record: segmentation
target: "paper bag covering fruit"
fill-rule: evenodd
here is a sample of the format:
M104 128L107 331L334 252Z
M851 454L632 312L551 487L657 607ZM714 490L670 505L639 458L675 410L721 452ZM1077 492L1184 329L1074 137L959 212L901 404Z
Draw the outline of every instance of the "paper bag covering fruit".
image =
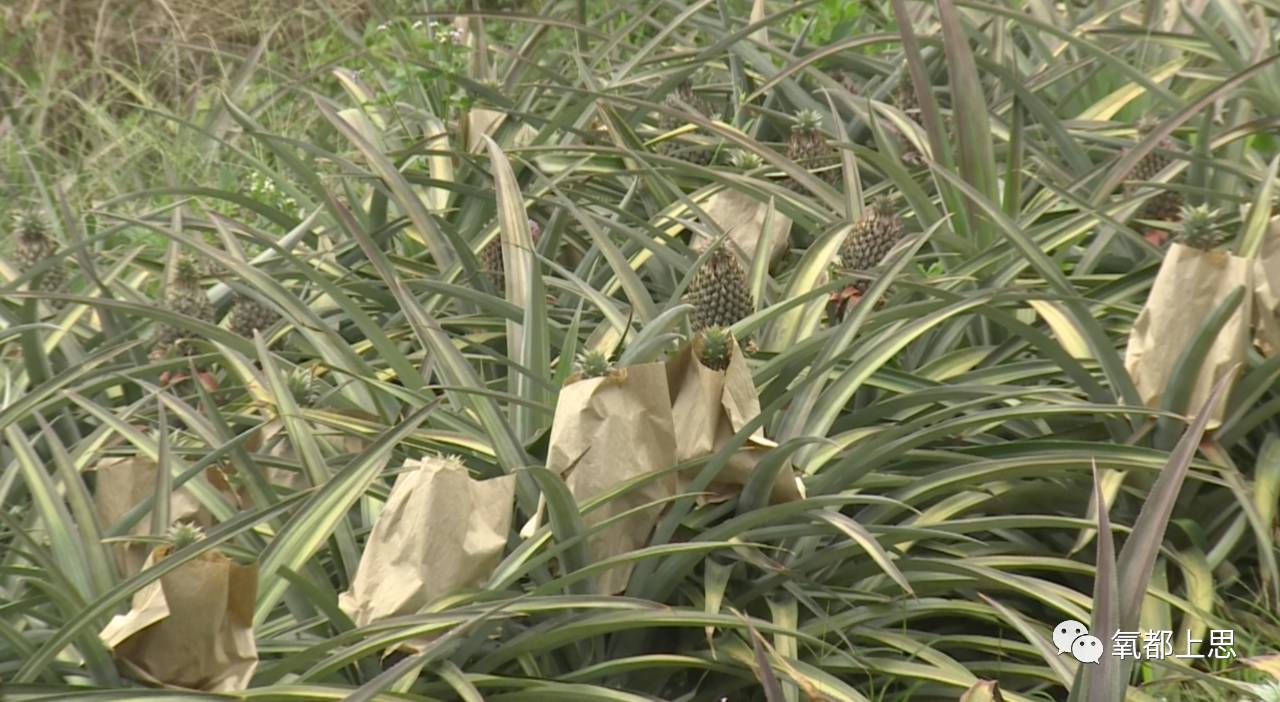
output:
M752 265L757 251L764 240L764 229L768 212L768 204L737 190L726 189L716 192L701 207L706 216L724 231L748 267ZM792 221L775 208L771 224L773 233L768 254L769 266L774 264L789 250ZM696 251L700 252L712 241L706 232L695 232L693 246Z
M339 596L339 606L359 627L390 617L416 614L441 597L483 585L501 560L511 525L516 475L509 475L486 480L475 480L460 460L433 456L405 462L405 471L398 476L366 544L350 589ZM421 651L429 641L417 640L401 644L402 649Z
M667 368L677 449L677 462L683 462L713 454L731 441L734 435L760 414L761 408L751 374L736 340L726 329L712 328L698 335L667 362ZM757 464L777 444L765 438L762 428L753 432L744 446L730 458L709 487L713 496L699 498L704 502L725 500L739 493L746 484ZM783 465L775 479L770 492L769 503L780 503L804 498L802 487L789 463ZM695 471L680 475L683 484L696 477Z
M1254 260L1254 287L1255 340L1261 352L1267 357L1280 353L1280 215L1270 221L1258 258Z
M1163 261L1147 300L1134 325L1126 350L1125 364L1145 404L1150 407L1159 407L1181 352L1192 344L1201 324L1238 287L1243 286L1247 293L1253 289L1252 262L1220 249L1205 250L1173 242ZM1213 385L1237 364L1244 361L1249 342L1251 295L1247 294L1226 322L1203 361L1187 408L1204 407ZM1220 427L1224 412L1225 400L1212 409L1208 429Z
M93 469L97 475L94 497L97 513L104 531L124 518L132 509L155 494L157 479L157 463L144 457L132 456L101 459ZM214 517L200 502L194 493L184 485L172 491L169 508L170 524L184 522L207 529L215 523ZM128 577L139 572L147 558L151 547L145 543L116 543L113 549L116 565L122 575ZM219 468L208 468L203 475L208 482L234 505L241 504L243 496L236 494ZM151 512L140 518L128 532L128 536L147 536L151 529Z
M671 468L675 463L675 440L665 366L660 362L609 370L600 377L573 376L560 392L549 440L547 468L563 476L570 491L580 506L600 495L639 478ZM588 529L622 513L656 502L656 506L639 510L593 534L588 541L588 552L595 563L645 547L663 508L662 501L675 495L679 484L674 473L667 473L632 489L583 515ZM624 591L631 575L631 564L621 564L595 576L592 589L601 594L612 594Z
M114 616L99 635L126 674L146 684L214 692L236 692L247 688L258 662L252 622L257 585L257 565L241 565L212 550L192 559L135 593L129 613ZM144 566L148 568L170 554L171 545L153 549Z

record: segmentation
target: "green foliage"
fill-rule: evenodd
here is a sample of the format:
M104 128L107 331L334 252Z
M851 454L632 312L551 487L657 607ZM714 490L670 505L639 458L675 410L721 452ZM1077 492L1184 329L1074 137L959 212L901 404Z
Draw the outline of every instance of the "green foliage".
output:
M19 258L0 245L0 680L6 700L145 699L96 634L148 584L211 549L260 566L253 630L262 659L244 699L904 701L997 698L1013 701L1074 698L1227 702L1270 694L1268 672L1239 663L1279 651L1280 361L1252 348L1226 391L1220 424L1189 403L1196 373L1184 372L1147 408L1125 364L1125 348L1162 257L1142 210L1156 188L1222 209L1221 232L1239 235L1241 256L1266 252L1280 152L1269 115L1280 113L1280 17L1264 2L1242 15L1220 2L1187 16L1161 17L1145 5L766 2L768 51L743 38L751 3L543 2L481 8L462 44L443 5L392 7L285 46L230 42L213 51L169 39L151 66L80 65L32 37L0 48L5 209L44 212L50 243ZM679 495L650 505L646 479L616 485L581 505L546 466L559 392L568 379L667 359L693 331L704 362L719 367L737 338L759 400L708 391L705 411L726 413L703 453L677 467ZM517 503L501 564L484 578L396 619L355 626L337 607L406 460L452 454L478 478L517 475ZM1237 659L1080 666L1052 649L1051 628L1066 619L1202 637L1210 630L1235 629ZM615 557L634 568L623 596L587 591L602 567L588 548L602 504L661 512L645 547ZM95 503L116 458L161 464L130 514L104 519ZM141 574L119 572L119 548L162 543L185 508L213 524ZM863 272L835 264L886 193L894 216ZM697 96L741 106L722 122L691 114L673 126L661 108L692 73ZM725 163L663 157L648 142L675 129L683 142L733 154ZM932 87L908 114L887 107L905 74ZM803 159L790 147L793 114L821 118ZM382 673L386 649L426 637L428 649ZM1169 351L1182 369L1200 369L1209 342ZM800 475L803 499L774 499L779 476ZM173 281L180 253L195 257L197 280ZM250 297L271 324L236 324ZM156 338L180 340L183 353L149 355ZM171 78L207 58L177 94ZM1164 114L1142 133L1127 115ZM837 60L847 82L822 71Z

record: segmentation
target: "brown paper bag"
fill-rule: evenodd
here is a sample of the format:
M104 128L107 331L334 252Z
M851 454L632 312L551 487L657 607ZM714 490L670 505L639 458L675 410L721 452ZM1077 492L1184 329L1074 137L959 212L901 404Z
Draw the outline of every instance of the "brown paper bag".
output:
M764 229L768 208L767 202L761 202L742 192L735 190L721 190L713 195L701 207L707 217L725 232L748 268L754 260L756 252L764 238ZM772 225L774 232L768 256L770 267L785 255L790 245L791 220L775 208ZM703 232L696 232L693 250L700 252L711 242L710 236Z
M1146 302L1135 323L1126 350L1125 365L1146 405L1158 407L1181 352L1191 344L1199 326L1236 287L1243 285L1248 292L1253 290L1251 262L1224 251L1204 251L1175 243L1170 246ZM1236 364L1244 361L1249 342L1249 324L1251 317L1251 297L1247 295L1222 329L1205 359L1188 405L1189 411L1197 411L1208 399L1212 387ZM1225 408L1225 396L1223 402L1211 409L1210 430L1220 426Z
M114 616L99 636L114 653L126 673L147 684L215 692L236 692L247 688L258 662L252 622L257 586L257 565L242 566L215 552L206 552L135 593L129 613ZM170 547L163 546L152 551L144 566L149 567L169 554Z
M516 475L508 475L484 481L473 479L464 465L453 459L430 457L405 463L407 471L399 475L366 544L350 590L339 595L339 607L359 626L390 617L415 614L439 598L482 585L500 561L511 526ZM421 651L426 641L407 642L403 647Z
M1254 283L1255 342L1264 356L1271 357L1280 351L1280 217L1274 217L1269 224L1259 256L1254 261Z
M758 397L750 371L736 341L732 344L729 366L723 371L712 370L701 362L702 337L698 336L669 360L667 366L674 425L676 430L677 463L713 454L728 443L736 433L759 415L761 410ZM777 444L765 438L763 430L758 428L722 469L709 488L714 496L699 499L704 502L722 501L739 493L746 484L756 465ZM769 502L775 504L804 498L803 487L788 462L779 472L771 489ZM686 491L684 485L696 475L681 475L681 491Z
M626 482L672 467L675 462L675 440L665 367L661 362L622 368L609 377L573 380L561 390L553 421L548 452L548 469L562 474L579 505ZM596 562L641 548L646 544L662 510L662 505L637 512L593 535L587 549ZM668 474L594 509L583 517L588 528L631 509L676 495L678 484L675 474ZM610 594L624 591L632 570L628 563L610 569L594 578L595 592Z
M97 481L94 495L97 514L104 530L117 523L139 504L155 494L158 464L144 457L133 456L118 458L104 458L96 464ZM182 486L171 493L169 511L171 523L185 522L206 529L214 525L215 519L190 490ZM123 576L128 577L140 571L152 547L144 543L116 543L113 549L117 566ZM219 469L211 468L205 471L205 478L234 504L238 504L237 497ZM129 536L145 536L150 533L151 517L149 513L141 518L129 532Z

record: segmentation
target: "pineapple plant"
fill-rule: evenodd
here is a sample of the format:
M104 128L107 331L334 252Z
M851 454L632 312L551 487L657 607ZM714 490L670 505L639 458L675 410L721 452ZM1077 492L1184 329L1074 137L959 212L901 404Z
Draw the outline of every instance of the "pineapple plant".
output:
M201 282L201 270L194 258L184 255L177 260L174 276L165 296L164 305L170 312L213 324L215 315ZM153 353L153 357L167 355L176 349L188 354L192 352L191 345L180 343L192 337L187 331L176 327L165 325L159 331Z
M495 286L500 290L505 289L505 270L500 237L495 237L480 253L481 268L490 275ZM536 243L540 239L541 228L533 219L529 219L528 224L532 240Z
M255 331L264 331L269 328L279 319L279 315L272 309L254 298L244 294L237 294L229 314L229 327L231 331L248 339L252 339Z
M712 327L728 327L750 315L753 310L753 303L745 272L736 255L727 247L722 245L709 254L695 273L685 298L694 308L691 320L693 331L697 332Z
M1210 209L1207 205L1201 205L1196 207L1186 206L1182 208L1180 227L1175 239L1179 244L1206 251L1214 250L1226 244L1232 237L1219 226L1218 212Z
M1181 192L1163 189L1148 200L1138 214L1139 219L1146 219L1164 221L1177 221L1182 213L1184 201ZM1158 142L1155 150L1148 154L1136 164L1129 177L1130 181L1150 181L1161 171L1171 163L1171 159L1159 151L1179 151L1178 147L1171 138L1166 137ZM1155 119L1145 118L1137 123L1137 132L1140 139L1145 138L1159 124ZM1125 197L1133 197L1144 187L1135 182L1131 182L1125 185Z
M48 234L45 224L38 215L30 214L20 218L17 224L17 244L15 250L15 261L20 272L27 273L57 251L57 244ZM50 293L60 291L66 282L68 273L60 260L56 265L50 267L32 281L30 290ZM49 301L54 308L61 308L65 303L58 301Z
M795 115L787 143L787 157L798 164L809 169L822 168L815 175L834 187L842 187L843 176L840 167L835 167L839 160L838 150L826 142L826 138L821 129L822 115L815 110L802 110ZM799 191L802 186L792 178L787 178L785 185L793 191Z
M728 368L732 355L732 349L735 342L731 331L724 327L717 326L707 328L701 332L698 357L703 365L713 370L722 371Z

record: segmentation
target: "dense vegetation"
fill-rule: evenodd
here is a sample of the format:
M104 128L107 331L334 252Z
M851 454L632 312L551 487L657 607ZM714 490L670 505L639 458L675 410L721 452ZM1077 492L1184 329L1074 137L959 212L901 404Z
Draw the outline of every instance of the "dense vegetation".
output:
M1182 313L1183 340L1149 350L1173 370L1157 399L1146 397L1125 364L1126 349L1165 256L1176 245L1280 268L1277 173L1280 157L1280 5L1275 0L1172 3L770 0L315 3L170 3L169 14L114 16L94 4L25 1L0 10L0 209L0 682L4 700L150 699L98 634L152 582L215 553L258 568L251 627L260 660L243 700L1082 700L1280 701L1280 358L1264 340L1240 351L1240 368L1212 370L1208 361L1231 318L1263 335L1278 311L1248 285L1214 298L1193 278L1161 303ZM566 382L618 382L643 364L679 358L691 342L716 374L744 360L761 407L700 455L578 502L548 448ZM357 626L339 604L405 462L454 455L477 480L515 474L515 506L500 561L480 583L406 615ZM1172 630L1174 646L1233 630L1234 658L1076 661L1055 651L1053 626L1070 618L1098 632ZM662 510L636 547L601 566L586 544L647 506ZM104 520L102 493L128 461L159 465L123 514ZM705 499L752 441L759 458L720 499ZM617 563L632 566L622 594L596 591L597 576ZM166 556L140 572L121 556L124 542ZM801 476L804 498L770 499L790 470ZM425 649L384 659L384 649L426 637ZM178 514L199 515L200 531L169 527ZM679 474L680 490L653 498L653 486ZM206 692L168 691L162 699L221 699Z

